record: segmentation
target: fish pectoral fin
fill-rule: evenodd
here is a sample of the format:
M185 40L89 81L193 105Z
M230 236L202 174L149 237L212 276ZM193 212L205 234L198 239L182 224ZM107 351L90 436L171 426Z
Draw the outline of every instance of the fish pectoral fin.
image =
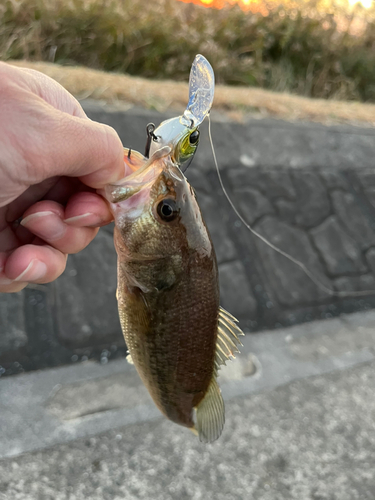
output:
M129 352L128 350L127 354L126 359L129 364L134 365L134 362L130 353Z
M235 358L235 353L239 352L238 346L242 344L238 337L244 335L243 331L236 325L237 319L221 307L220 306L219 311L218 327L216 344L215 367L217 371L221 365L225 365L227 360Z
M195 428L198 433L199 439L201 442L210 443L219 438L223 430L225 419L225 410L224 403L219 386L218 385L215 377L213 377L208 389L203 399L194 410L196 411L195 418Z
M109 185L105 187L106 196L108 200L112 203L118 203L122 201L125 201L132 196L137 193L142 189L142 185L128 186L122 185L124 186Z

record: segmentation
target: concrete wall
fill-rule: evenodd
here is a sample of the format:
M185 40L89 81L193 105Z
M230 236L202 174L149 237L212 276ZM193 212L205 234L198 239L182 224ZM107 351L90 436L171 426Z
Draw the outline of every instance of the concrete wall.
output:
M375 290L375 130L344 126L328 127L311 124L292 124L273 120L251 121L242 125L222 121L218 115L212 127L217 154L225 185L243 217L260 233L276 245L304 263L323 284L338 291ZM69 258L66 272L53 284L31 287L17 294L0 296L0 373L9 374L97 357L104 363L126 353L117 315L115 294L116 284L116 258L112 241L112 227L101 229L97 238L86 250ZM375 293L362 297L335 298L320 289L294 264L272 250L246 230L225 199L218 182L206 133L203 129L199 152L186 174L197 191L199 202L213 239L219 263L222 305L239 318L244 331L253 332L266 328L275 328L375 307ZM151 121L158 123L166 117L141 110L115 111L88 103L85 107L91 118L110 124L118 130L124 144L143 151L145 142L145 125Z

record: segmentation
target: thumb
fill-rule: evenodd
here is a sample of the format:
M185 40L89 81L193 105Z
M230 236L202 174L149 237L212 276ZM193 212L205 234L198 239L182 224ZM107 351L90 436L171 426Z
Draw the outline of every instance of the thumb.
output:
M124 176L123 147L117 134L111 127L94 122L88 119L76 99L54 80L35 71L23 70L0 63L0 111L2 115L4 128L3 135L8 136L6 147L15 149L14 154L8 153L8 162L13 163L9 165L9 172L18 172L22 163L26 168L19 177L26 183L34 184L54 176L67 176L78 177L90 187L99 188Z
M62 176L79 177L82 182L93 188L100 188L109 183L114 182L124 177L123 146L117 133L109 126L92 121L87 118L74 116L56 109L43 101L43 108L51 108L45 110L44 119L38 121L39 125L35 133L39 135L40 142L36 143L43 146L37 146L27 153L29 159L38 167L35 173L37 182L53 176Z

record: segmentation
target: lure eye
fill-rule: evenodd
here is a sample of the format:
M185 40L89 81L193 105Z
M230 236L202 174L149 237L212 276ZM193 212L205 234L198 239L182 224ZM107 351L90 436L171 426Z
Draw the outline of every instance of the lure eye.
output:
M170 222L176 219L179 214L179 210L176 203L173 199L167 199L160 201L158 205L157 206L157 212L161 220L165 221L166 222Z
M189 139L190 144L193 145L197 144L197 143L199 139L199 132L197 129L190 134Z

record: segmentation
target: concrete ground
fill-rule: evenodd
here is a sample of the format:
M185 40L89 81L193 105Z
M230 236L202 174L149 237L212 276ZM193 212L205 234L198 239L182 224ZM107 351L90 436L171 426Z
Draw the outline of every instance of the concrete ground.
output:
M362 500L375 498L375 350L375 312L372 311L246 336L241 355L224 370L220 382L226 402L226 422L222 438L210 445L203 445L187 430L169 422L155 409L131 365L122 360L103 364L91 362L10 377L1 380L0 389L1 410L0 417L0 500L7 500L82 500L158 499L273 500Z

